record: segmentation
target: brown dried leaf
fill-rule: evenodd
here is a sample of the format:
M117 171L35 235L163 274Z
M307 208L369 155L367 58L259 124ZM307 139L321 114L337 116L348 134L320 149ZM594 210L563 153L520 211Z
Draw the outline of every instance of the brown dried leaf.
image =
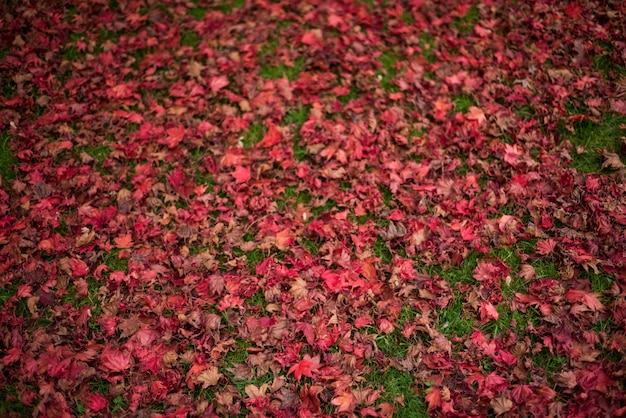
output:
M620 170L625 167L620 158L615 152L611 152L606 150L602 150L602 154L604 158L604 161L601 168L605 168L613 170Z
M503 395L497 398L492 399L490 404L494 411L495 415L501 415L511 410L513 406L513 402L509 399Z
M200 374L197 378L198 382L202 384L203 390L211 386L215 386L223 375L219 372L217 367L211 366L210 368L203 371Z

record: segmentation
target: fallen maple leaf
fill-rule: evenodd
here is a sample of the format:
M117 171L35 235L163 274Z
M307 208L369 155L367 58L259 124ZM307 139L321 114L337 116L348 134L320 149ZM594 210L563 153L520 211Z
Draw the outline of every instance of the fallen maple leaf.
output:
M309 354L305 354L302 360L295 364L289 369L288 374L293 373L297 380L300 381L302 376L313 377L313 372L315 372L319 369L320 365L320 356L316 356L312 358Z
M219 373L219 369L215 366L211 366L211 367L207 369L202 371L197 377L197 381L202 384L202 388L205 389L211 386L216 386L223 374Z
M552 253L556 247L557 243L558 242L552 239L547 239L545 240L539 240L536 245L537 253L541 255L548 255Z
M465 115L467 119L476 121L479 125L481 125L487 121L487 119L484 112L479 108L475 106L470 106L466 115Z
M113 239L117 247L118 248L122 249L131 248L133 245L132 235L130 234L124 234L126 235L121 235Z
M104 398L101 394L97 393L89 393L89 401L84 405L88 408L94 412L98 412L107 408L108 402L106 398Z
M108 347L103 351L102 358L102 365L107 369L112 372L121 372L131 367L131 354L127 352L124 353L118 350L112 350Z
M430 391L425 397L426 403L427 401L429 405L429 409L434 409L442 405L442 400L441 391L437 388L431 388Z
M502 396L492 399L490 404L494 411L495 415L501 415L509 411L513 408L513 402L505 396Z
M584 291L575 289L570 289L565 294L565 298L571 303L577 302L582 303L586 306L593 311L604 311L605 307L595 294L591 294Z
M169 148L172 149L178 146L183 139L185 133L185 129L181 124L177 127L173 127L166 130L167 136L158 140L159 144L165 145Z
M523 264L520 266L520 270L517 276L526 280L531 280L535 275L535 268L531 265L527 264Z
M236 184L244 183L248 182L251 178L251 171L249 167L244 167L240 165L236 165L234 170L231 174L235 180Z
M222 89L223 88L229 85L229 82L227 77L223 75L221 76L211 78L210 82L210 86L211 90L215 93Z
M271 125L268 132L256 145L258 147L269 148L274 146L280 142L282 138L281 133L275 125Z
M332 404L338 407L336 411L338 413L345 412L349 412L354 410L356 404L354 395L350 392L341 392L341 394L331 400Z
M602 150L602 154L604 158L604 163L603 161L602 168L614 170L622 170L625 166L618 155L614 152L611 152L607 150Z

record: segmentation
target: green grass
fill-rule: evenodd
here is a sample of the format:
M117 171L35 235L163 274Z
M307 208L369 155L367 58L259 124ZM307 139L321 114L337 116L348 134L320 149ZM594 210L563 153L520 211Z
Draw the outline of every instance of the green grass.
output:
M301 204L306 205L310 203L311 199L310 193L306 190L300 191L296 193L296 186L287 186L285 190L281 195L280 199L276 201L277 207L281 210L292 206L296 207Z
M311 255L316 256L319 251L320 245L316 242L312 240L303 237L299 237L299 241L300 245L306 249Z
M113 399L111 407L111 412L115 415L127 410L129 406L128 403L125 398L121 395L119 395Z
M300 57L295 60L293 66L288 66L282 63L276 66L268 65L263 65L260 70L259 76L266 79L273 79L282 78L284 74L290 81L294 81L298 78L301 71L305 68L306 64L304 57Z
M609 114L602 120L598 123L592 121L586 120L579 121L574 124L575 133L565 132L565 137L569 139L575 145L583 147L587 152L580 154L572 151L572 167L579 171L587 173L598 172L603 171L602 166L604 159L601 153L602 148L615 153L621 156L621 161L626 164L626 158L621 153L622 141L622 137L626 135L626 130L620 127L626 124L626 116L622 116L613 114Z
M612 274L602 273L596 274L592 272L587 273L583 273L580 278L588 278L590 282L591 288L593 292L602 294L610 290L612 286L617 282L615 278Z
M604 42L600 42L603 52L593 57L594 70L602 73L605 79L610 80L614 80L618 79L622 76L626 76L626 67L625 67L618 64L610 57L615 48L611 43L606 41Z
M265 307L267 303L266 301L262 290L258 290L255 294L245 300L252 306L257 306L262 309L261 310L261 311L265 311Z
M559 277L558 268L554 262L551 258L542 258L537 260L535 260L528 263L534 267L538 278L549 278L558 279Z
M238 247L233 247L233 254L239 257L245 256L245 261L249 268L252 273L256 273L256 265L272 254L276 254L276 251L267 253L262 250L257 248L251 251L245 252Z
M432 64L436 61L436 57L434 53L435 43L435 39L432 35L427 32L421 32L419 39L419 45L423 56L427 62Z
M100 166L109 156L111 151L108 145L99 145L97 146L85 147L84 150L88 155L95 159Z
M128 266L128 260L123 258L118 257L120 250L118 249L113 249L108 253L103 256L103 264L107 265L112 271L120 271L127 272Z
M277 49L279 44L279 40L276 38L271 38L265 42L261 47L259 50L258 55L259 58L263 58L274 54L275 53Z
M567 361L567 359L558 355L554 355L545 348L540 352L531 356L532 362L533 360L533 365L544 373L545 373L546 377L551 378L554 374L559 373Z
M364 375L365 381L375 387L384 391L376 404L384 402L394 403L398 408L397 416L402 417L428 417L428 408L425 402L425 395L421 393L416 395L414 388L416 386L413 376L409 373L401 371L395 368L389 368L383 371L379 370L373 367L374 371ZM397 403L396 398L402 396L404 399L404 406Z
M10 384L3 384L0 390L1 395L0 396L0 416L22 416L31 416L33 413L33 408L24 404L20 401L20 396L18 388L14 385Z
M466 94L461 94L461 95L454 97L452 100L455 106L454 110L457 112L466 113L471 106L476 106L477 104L475 100L470 96Z
M217 6L216 9L224 13L228 14L232 13L235 9L239 9L244 7L246 2L245 0L223 0L220 5Z
M449 337L455 335L460 337L470 335L473 331L473 327L477 327L475 318L467 316L468 309L465 306L464 296L456 288L456 283L471 284L477 284L477 282L473 277L473 271L477 265L479 254L475 252L469 255L462 263L461 266L440 272L440 276L448 282L453 292L454 298L452 302L446 307L437 310L438 323L437 328L445 335Z
M0 134L0 175L4 184L6 180L11 181L16 178L16 172L13 166L17 165L18 161L13 151L9 146L11 137L8 131L6 131Z
M399 58L397 54L391 51L385 51L378 58L382 65L383 69L377 73L380 79L380 83L384 90L388 92L397 91L397 87L394 83L395 78L397 74L396 64Z
M264 126L260 123L252 123L248 128L243 136L242 142L243 146L247 148L251 148L263 139L264 133Z
M232 365L237 364L242 364L246 361L248 357L248 353L247 348L253 347L253 343L247 340L237 339L236 338L234 350L227 353L224 358L225 365L228 367L232 367Z
M470 8L465 16L461 17L456 17L454 18L452 26L459 31L461 35L467 35L472 32L475 24L478 20L480 15L480 11L475 3Z
M383 264L388 264L392 262L393 254L386 241L382 238L378 237L373 246L373 250L376 257L380 259Z
M299 105L298 108L295 108L286 113L282 121L288 125L293 125L293 148L294 158L298 161L304 161L309 155L309 154L305 147L300 144L301 137L300 136L300 131L303 125L309 118L310 106L305 106Z
M180 42L181 46L186 47L188 47L197 48L200 42L199 39L198 35L195 31L185 30L182 34Z
M194 7L190 9L189 8L188 12L194 19L199 20L203 20L204 17L208 11L208 9L203 7Z

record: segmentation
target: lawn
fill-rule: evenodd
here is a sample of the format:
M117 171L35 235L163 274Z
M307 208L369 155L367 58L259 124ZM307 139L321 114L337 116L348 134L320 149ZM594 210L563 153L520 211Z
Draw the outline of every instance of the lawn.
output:
M623 416L626 412L626 60L623 27L626 5L619 2L489 1L386 1L136 0L4 1L0 6L0 394L0 416L231 417Z

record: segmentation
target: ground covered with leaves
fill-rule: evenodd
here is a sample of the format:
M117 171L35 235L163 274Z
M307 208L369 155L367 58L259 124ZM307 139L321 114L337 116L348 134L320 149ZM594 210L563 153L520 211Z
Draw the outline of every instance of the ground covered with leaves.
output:
M166 0L32 1L7 0L0 7L0 408L2 416L277 416L564 416L626 416L626 142L626 6L622 1L357 1Z

